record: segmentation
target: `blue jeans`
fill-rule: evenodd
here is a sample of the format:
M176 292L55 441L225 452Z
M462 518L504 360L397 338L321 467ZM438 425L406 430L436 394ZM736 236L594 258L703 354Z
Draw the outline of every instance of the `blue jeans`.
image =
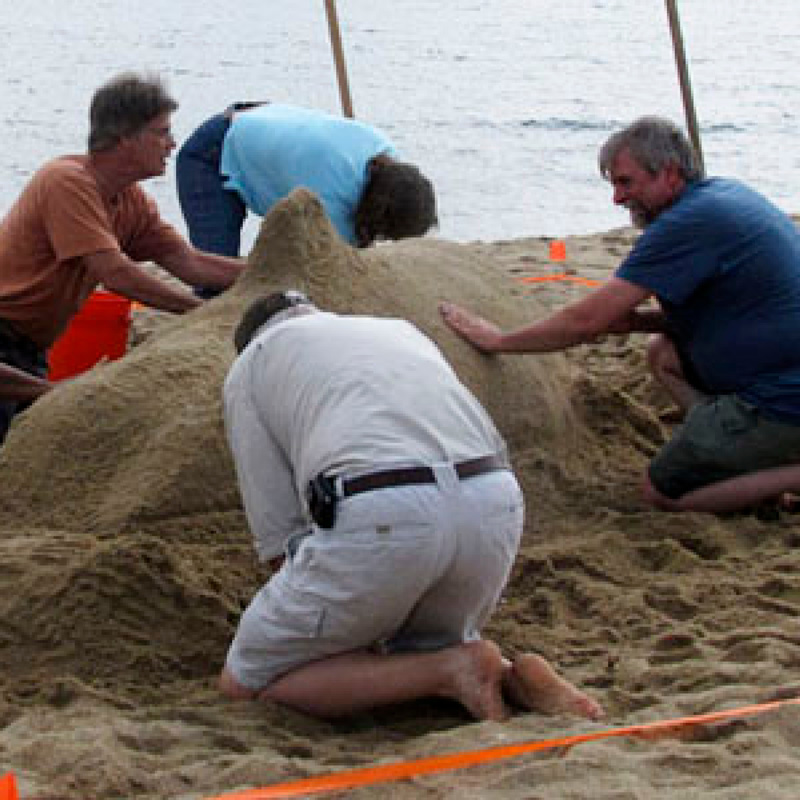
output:
M191 243L199 250L236 258L239 254L241 231L247 212L246 206L236 192L224 188L225 179L220 172L220 164L223 142L230 124L230 115L226 112L215 115L199 126L180 148L177 158L176 171L178 197L183 216L186 222ZM220 290L198 287L195 292L202 297L210 297L218 294Z

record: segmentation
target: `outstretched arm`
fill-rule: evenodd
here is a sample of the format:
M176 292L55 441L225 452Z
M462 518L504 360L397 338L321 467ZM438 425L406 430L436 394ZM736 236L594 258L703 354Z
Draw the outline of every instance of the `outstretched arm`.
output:
M567 306L545 319L514 331L504 332L494 323L451 303L441 303L439 309L446 323L459 335L483 352L530 352L537 353L557 351L588 342L606 333L625 333L640 329L642 313L635 309L651 295L647 290L620 278L613 278L583 299Z
M54 387L49 381L7 364L0 363L0 396L3 400L24 401L33 401L50 390Z
M107 250L90 254L83 257L88 269L97 282L102 284L106 289L159 310L177 313L183 313L201 305L202 301L186 288L163 280L148 272L140 265L117 250Z
M210 253L198 249L188 244L176 250L159 260L159 265L184 282L192 286L202 286L217 289L226 289L234 282L245 267L245 261L238 258L233 258Z

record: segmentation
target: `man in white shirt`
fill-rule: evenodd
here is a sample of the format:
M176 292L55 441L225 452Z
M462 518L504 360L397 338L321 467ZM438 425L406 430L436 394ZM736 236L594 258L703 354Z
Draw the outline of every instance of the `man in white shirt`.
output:
M530 709L599 718L602 709L595 702L557 675L542 657L528 653L509 663L494 643L480 638L480 631L495 608L518 549L524 514L522 492L507 464L504 442L484 409L460 381L432 342L407 321L323 313L301 294L290 290L256 301L246 312L234 336L239 355L224 384L225 420L244 505L259 557L277 569L244 612L219 682L227 696L278 702L317 716L332 717L427 696L452 697L478 719L506 719L506 701Z

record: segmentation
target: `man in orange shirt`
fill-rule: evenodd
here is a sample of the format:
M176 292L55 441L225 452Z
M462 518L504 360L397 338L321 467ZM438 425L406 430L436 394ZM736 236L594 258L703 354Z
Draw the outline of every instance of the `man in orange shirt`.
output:
M4 438L12 416L52 386L45 380L46 353L90 294L99 286L159 310L183 314L203 303L188 287L203 284L223 290L233 283L243 268L242 261L196 250L160 217L154 201L137 185L139 181L164 174L167 159L176 145L170 129L171 115L178 106L157 77L127 73L117 76L97 90L90 105L90 129L87 154L62 156L49 162L36 172L0 225L0 443ZM154 262L185 284L187 288L158 278L141 263Z

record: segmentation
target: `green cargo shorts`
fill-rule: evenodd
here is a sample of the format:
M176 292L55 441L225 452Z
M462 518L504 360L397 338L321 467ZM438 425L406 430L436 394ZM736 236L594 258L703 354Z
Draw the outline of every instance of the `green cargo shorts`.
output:
M654 487L662 494L671 499L676 499L693 490L730 478L792 463L800 463L800 426L767 418L757 408L731 393L711 398L694 405L689 411L683 425L677 428L673 437L652 460L649 469L649 477Z

